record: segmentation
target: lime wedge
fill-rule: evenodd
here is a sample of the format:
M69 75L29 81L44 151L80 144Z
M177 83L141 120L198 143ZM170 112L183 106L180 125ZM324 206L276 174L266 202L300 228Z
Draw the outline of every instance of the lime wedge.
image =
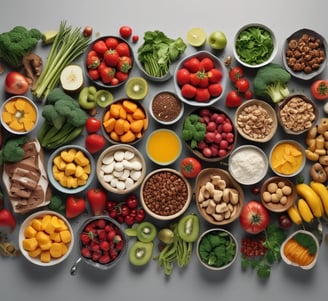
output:
M187 33L187 41L190 45L195 47L199 47L203 46L206 42L207 36L205 31L201 28L195 27L196 28L191 28Z

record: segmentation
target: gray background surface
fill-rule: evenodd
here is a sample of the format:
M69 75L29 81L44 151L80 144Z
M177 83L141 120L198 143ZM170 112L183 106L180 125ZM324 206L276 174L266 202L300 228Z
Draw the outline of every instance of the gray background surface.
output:
M69 272L71 266L78 256L78 251L76 246L70 257L63 263L55 267L42 268L31 265L23 258L0 258L0 299L4 301L33 300L55 301L60 300L179 300L239 300L325 300L328 292L328 256L327 245L323 244L320 249L318 265L312 271L303 271L289 267L282 263L274 266L269 280L265 282L258 280L254 272L241 270L239 258L229 270L222 272L210 272L203 269L197 261L194 253L190 265L184 270L175 269L169 280L165 278L162 270L158 270L155 262L142 269L136 269L130 266L126 257L112 270L103 273L81 263L75 276L71 276ZM279 45L276 61L281 63L281 47L285 38L293 32L302 28L309 28L317 31L327 38L326 9L327 5L324 0L312 1L256 1L252 0L218 1L181 0L153 1L144 0L108 1L100 0L90 1L36 0L29 1L11 0L1 6L0 31L7 31L16 25L38 28L42 31L58 28L60 21L65 19L73 26L83 27L90 24L100 35L117 34L119 26L127 24L131 26L140 37L141 44L144 31L157 29L165 32L168 36L185 38L186 33L191 27L198 26L204 28L208 34L215 30L221 30L226 33L228 44L225 51L218 54L221 59L232 54L233 36L240 27L248 23L258 22L265 24L275 32ZM158 91L167 90L175 91L171 81L161 84L150 83L150 92L144 101L145 105ZM309 83L293 80L290 85L291 89L300 92L309 93ZM239 239L243 234L237 221L236 222L226 228L234 232ZM113 91L115 98L125 96L124 88ZM74 229L78 228L84 217L71 221ZM4 99L3 84L4 76L0 76L0 96ZM141 75L136 65L133 70L133 75ZM288 137L279 132L275 139ZM191 53L195 50L189 46L185 54ZM152 120L150 130L158 126ZM208 224L202 223L202 230L209 228ZM174 127L178 132L181 127L181 122ZM270 148L272 142L264 146L267 152ZM139 149L144 152L144 144L140 142ZM40 53L46 55L46 51L39 49ZM321 76L327 79L327 71ZM196 210L193 204L189 211ZM248 193L246 200L253 197ZM149 169L157 167L149 164ZM193 108L186 108L187 113ZM228 112L233 116L233 109ZM239 144L246 143L240 139ZM133 45L135 51L138 45Z

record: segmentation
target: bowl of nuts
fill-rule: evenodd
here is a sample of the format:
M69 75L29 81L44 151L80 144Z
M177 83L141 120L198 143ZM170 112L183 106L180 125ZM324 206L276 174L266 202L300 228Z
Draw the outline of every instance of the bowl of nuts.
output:
M310 29L300 29L289 36L284 43L282 57L283 55L283 64L287 71L294 77L304 80L309 80L322 73L327 65L326 55L327 49L328 49L326 39L318 33Z
M269 210L273 212L283 212L288 210L294 203L296 199L297 195L296 189L294 183L290 180L284 177L276 176L269 178L265 180L261 187L261 200L264 206Z
M227 171L217 168L206 168L201 171L196 178L195 189L195 194L197 209L206 221L214 225L224 225L232 222L239 217L244 201L244 193L241 187L231 176Z
M266 102L261 100L253 99L245 102L238 107L235 113L235 121L234 119L235 126L239 134L244 138L250 141L259 142L263 143L271 140L274 135L275 135L278 125L276 113L272 106Z
M278 121L281 126L287 134L295 135L299 135L304 133L310 130L317 123L319 116L318 108L308 97L302 94L298 94L294 93L296 94L291 94L278 104L277 109L277 115Z
M175 219L184 213L190 205L192 194L192 189L190 184L186 178L184 178L182 174L174 169L168 168L161 168L153 171L146 176L140 187L140 200L143 207L147 214L158 220L166 221Z

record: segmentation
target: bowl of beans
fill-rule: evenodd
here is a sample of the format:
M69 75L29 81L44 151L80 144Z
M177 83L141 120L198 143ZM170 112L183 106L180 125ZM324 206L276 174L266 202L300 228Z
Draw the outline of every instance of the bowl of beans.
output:
M150 105L150 109L149 111L153 119L159 123L163 125L171 125L175 123L180 120L184 112L184 105L174 92L167 91L163 91L155 95L151 101Z
M295 135L299 135L304 133L308 131L315 126L318 120L319 116L318 108L306 95L302 94L293 93L286 97L277 107L277 115L278 121L281 126L287 134Z
M296 199L297 195L295 184L290 180L284 177L278 176L274 176L265 180L261 187L261 200L264 206L269 210L273 212L283 212L288 210L294 203Z
M285 41L282 52L283 62L284 66L289 73L296 78L304 80L309 80L322 73L326 66L326 52L328 48L326 40L323 36L313 30L304 28L297 31L290 35Z
M251 99L253 100L249 100L238 107L235 113L235 126L239 134L244 138L250 141L258 142L263 143L270 141L275 134L278 126L277 116L275 111L271 105L264 101L255 99Z
M147 214L158 220L166 221L175 219L184 213L190 205L192 194L192 189L190 183L183 176L180 172L170 168L161 168L153 171L146 176L140 187L140 199L143 207Z

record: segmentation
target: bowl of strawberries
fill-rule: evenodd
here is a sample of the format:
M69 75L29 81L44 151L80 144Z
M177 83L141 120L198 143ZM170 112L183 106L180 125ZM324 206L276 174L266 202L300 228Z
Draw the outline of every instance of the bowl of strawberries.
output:
M105 88L114 88L122 85L127 82L134 64L133 50L127 41L117 36L103 36L93 41L88 47L86 51L84 67L87 75L90 81L98 86Z
M99 215L87 219L81 226L78 233L80 250L82 260L93 267L103 270L108 270L118 263L126 251L127 247L127 239L123 229L122 229L120 224L109 216Z
M174 75L174 84L178 97L185 103L192 106L203 107L212 105L222 98L226 86L227 76L224 64L218 57L207 51L200 51L187 57L180 61L176 68Z

